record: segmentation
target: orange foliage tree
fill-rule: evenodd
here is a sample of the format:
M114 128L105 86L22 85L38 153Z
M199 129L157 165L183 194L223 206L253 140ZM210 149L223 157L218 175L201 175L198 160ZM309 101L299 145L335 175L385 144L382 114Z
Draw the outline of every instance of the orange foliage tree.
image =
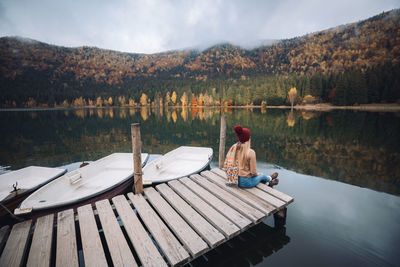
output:
M192 94L191 103L192 106L197 106L198 104L197 99L195 95L196 94Z

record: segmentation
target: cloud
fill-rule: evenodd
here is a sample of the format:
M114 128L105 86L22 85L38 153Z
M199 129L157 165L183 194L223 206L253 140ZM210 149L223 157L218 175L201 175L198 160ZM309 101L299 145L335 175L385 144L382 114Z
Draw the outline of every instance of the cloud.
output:
M229 42L247 47L253 46L263 40L290 38L360 20L400 6L400 0L356 0L352 1L342 0L333 1L299 0L266 1L212 0L117 0L113 1L99 0L65 1L55 0L1 0L0 5L0 36L16 35L64 46L93 46L120 51L150 53L190 47L206 47L219 42Z

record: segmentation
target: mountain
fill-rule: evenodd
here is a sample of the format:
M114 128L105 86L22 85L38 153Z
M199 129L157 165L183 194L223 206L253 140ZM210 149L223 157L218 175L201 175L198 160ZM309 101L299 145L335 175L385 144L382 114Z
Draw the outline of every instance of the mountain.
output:
M228 88L232 80L244 80L249 77L273 77L279 83L280 78L289 76L308 77L319 75L326 77L351 71L357 71L363 73L380 68L396 69L400 59L400 9L396 9L359 22L353 23L291 39L276 41L254 49L247 50L231 44L219 44L202 51L194 50L172 51L154 54L125 53L91 47L70 48L51 45L34 40L18 37L0 37L0 88L2 93L0 104L7 106L14 101L19 105L26 102L30 98L40 102L59 103L64 99L71 101L75 95L93 99L97 96L123 96L139 98L140 91L145 91L154 99L156 92L175 89L158 84L168 82L170 87L187 86L186 91L199 93L199 87L208 87L197 83L214 83L217 93L221 94L224 89ZM49 94L54 96L49 99L45 99ZM281 99L283 94L277 94ZM395 79L390 83L395 84Z

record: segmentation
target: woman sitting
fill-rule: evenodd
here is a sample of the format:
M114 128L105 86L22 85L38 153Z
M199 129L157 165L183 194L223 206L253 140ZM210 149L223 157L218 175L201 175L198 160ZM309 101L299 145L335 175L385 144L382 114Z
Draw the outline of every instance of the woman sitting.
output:
M278 174L276 171L271 176L267 176L261 173L258 173L256 167L256 154L254 150L250 146L250 131L246 128L244 128L238 125L233 128L239 140L240 141L232 146L234 158L234 162L237 162L238 168L238 186L244 188L250 188L255 186L261 182L265 183L268 182L271 187L279 183Z

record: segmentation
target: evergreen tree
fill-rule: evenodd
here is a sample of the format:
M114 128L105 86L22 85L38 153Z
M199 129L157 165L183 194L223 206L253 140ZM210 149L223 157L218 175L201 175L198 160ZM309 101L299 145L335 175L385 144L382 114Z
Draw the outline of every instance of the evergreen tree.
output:
M347 104L346 94L346 90L347 88L345 79L343 75L340 75L338 78L336 91L334 95L333 94L332 102L335 106L336 105L342 106Z
M367 91L368 103L375 103L379 102L380 98L380 90L381 92L379 80L376 72L374 67L374 69L371 70L367 72L367 79L368 81L367 86L368 90Z

